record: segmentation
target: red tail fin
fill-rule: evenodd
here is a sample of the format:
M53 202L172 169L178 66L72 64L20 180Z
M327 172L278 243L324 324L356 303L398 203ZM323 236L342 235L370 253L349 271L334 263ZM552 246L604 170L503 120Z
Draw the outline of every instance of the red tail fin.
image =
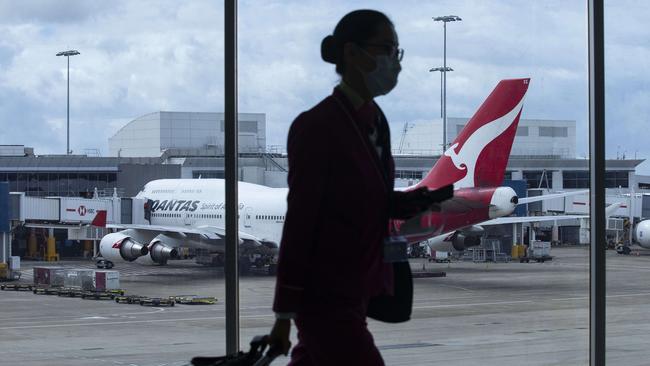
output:
M501 80L495 88L451 145L447 149L428 174L417 186L426 186L430 189L436 189L449 184L454 184L455 188L472 187L493 187L501 185L522 109L524 97L526 93L530 78L520 79Z
M101 227L106 227L107 219L107 211L105 210L99 210L91 223L92 226Z

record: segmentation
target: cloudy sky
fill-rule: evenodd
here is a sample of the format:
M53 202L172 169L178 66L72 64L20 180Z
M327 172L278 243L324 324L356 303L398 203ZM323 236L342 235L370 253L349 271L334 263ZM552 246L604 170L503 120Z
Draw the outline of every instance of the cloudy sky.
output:
M442 24L431 21L433 16L453 14L462 17L464 21L448 25L448 65L456 70L448 75L448 116L469 117L501 78L532 77L531 85L524 110L524 118L577 120L577 156L587 155L587 30L585 0L411 1L252 1L239 2L240 112L266 112L268 145L284 145L291 119L326 96L338 80L332 66L319 60L320 39L331 32L342 15L355 8L381 9L393 19L405 54L399 85L393 93L379 99L396 134L406 121L427 120L439 117L439 74L428 73L429 68L442 65ZM87 149L99 149L104 157L108 154L107 139L131 119L155 111L223 111L223 2L211 0L100 1L82 0L0 0L0 122L3 126L0 143L33 146L38 154L65 153L66 83L66 60L54 54L65 49L78 49L82 54L70 59L71 119L71 149L80 154ZM608 157L650 157L647 129L650 112L650 27L646 26L650 11L650 2L606 0L606 30ZM640 166L639 172L650 175L650 162Z

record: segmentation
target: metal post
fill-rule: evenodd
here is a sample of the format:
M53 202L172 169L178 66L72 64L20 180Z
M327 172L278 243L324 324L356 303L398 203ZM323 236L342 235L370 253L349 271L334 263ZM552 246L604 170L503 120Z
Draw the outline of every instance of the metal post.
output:
M69 127L70 129L69 120L69 71L69 67L70 61L69 56L66 56L67 62L67 140L66 151L66 155L70 154L70 150L69 145L70 136Z
M69 108L70 110L69 101L69 74L70 56L79 55L80 53L76 50L66 50L68 51L63 51L56 54L56 56L65 56L67 59L67 124L66 155L70 154L69 142L70 138L69 126Z
M446 133L447 125L446 96L446 72L451 70L447 70L446 59L446 26L447 22L459 21L463 20L459 17L454 15L449 15L445 16L435 17L432 19L435 21L443 21L443 67L442 72L444 73L442 77L443 79L443 114L442 118L443 120L443 151L446 150L447 144L447 131Z
M441 71L440 80L440 86L441 90L440 95L440 107L441 105L440 113L442 119L443 117L443 75ZM443 144L445 140L445 139L443 136ZM444 150L444 145L443 148Z
M606 239L605 186L605 92L604 69L604 13L603 0L588 0L589 107L590 191L590 322L590 366L605 366L606 346L606 262L604 244Z
M446 59L446 26L447 22L443 22L443 31L444 35L443 38L443 71L442 69L443 77L443 154L446 149L447 145L447 131L446 133L447 126L447 122L446 99L446 74L447 70Z
M238 137L238 127L237 118L238 114L237 95L237 0L225 0L225 7L225 103L225 142L226 214L225 218L226 228L226 261L225 265L226 287L226 351L228 355L233 355L240 351L239 340L239 311L238 260L239 256L238 245L239 240L238 233Z

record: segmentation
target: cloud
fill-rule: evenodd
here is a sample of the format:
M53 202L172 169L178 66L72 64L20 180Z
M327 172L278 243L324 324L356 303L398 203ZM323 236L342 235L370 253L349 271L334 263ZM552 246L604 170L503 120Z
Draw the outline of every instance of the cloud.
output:
M457 14L464 21L448 24L447 63L456 70L448 74L448 116L470 116L501 78L528 77L532 79L523 117L577 120L577 153L587 152L587 59L586 9L583 2L547 1L542 2L502 1L382 1L261 1L243 0L239 4L239 82L240 112L267 112L268 145L285 145L289 124L299 114L329 94L338 81L333 65L321 61L319 49L322 38L331 32L342 15L356 8L378 8L392 17L406 53L398 87L389 96L378 98L397 133L405 121L426 120L439 117L440 75L427 70L442 64L442 24L431 19L434 15ZM63 7L60 1L0 1L0 103L0 123L8 124L18 120L31 130L12 130L2 135L2 143L24 143L35 147L37 152L64 152L65 133L51 123L65 119L66 59L53 55L64 49L79 49L81 55L70 58L71 126L71 146L76 151L94 147L107 153L107 140L123 123L156 110L223 111L223 3L206 0L181 2L170 0L67 1ZM647 43L650 30L645 25L650 5L631 1L608 2L606 10L608 147L622 145L641 156L650 156L650 147L640 136L648 113L645 90L650 90L650 48Z

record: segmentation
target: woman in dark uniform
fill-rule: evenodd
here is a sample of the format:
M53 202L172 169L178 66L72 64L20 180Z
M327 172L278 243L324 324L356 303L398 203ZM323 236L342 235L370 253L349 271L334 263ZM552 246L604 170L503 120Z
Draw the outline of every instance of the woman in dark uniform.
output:
M383 13L371 10L357 10L341 18L333 33L322 41L321 54L324 61L334 64L341 80L333 93L311 109L299 115L291 126L288 137L289 183L288 205L280 249L277 282L273 308L277 318L271 334L271 344L287 353L289 349L290 320L293 319L298 330L298 343L292 352L290 365L384 365L381 356L367 327L366 318L368 301L372 297L393 292L393 267L383 262L383 240L387 237L389 218L408 218L430 206L432 202L424 193L427 188L406 193L393 191L394 165L391 153L389 128L385 117L373 98L389 93L396 85L403 54L392 22Z

